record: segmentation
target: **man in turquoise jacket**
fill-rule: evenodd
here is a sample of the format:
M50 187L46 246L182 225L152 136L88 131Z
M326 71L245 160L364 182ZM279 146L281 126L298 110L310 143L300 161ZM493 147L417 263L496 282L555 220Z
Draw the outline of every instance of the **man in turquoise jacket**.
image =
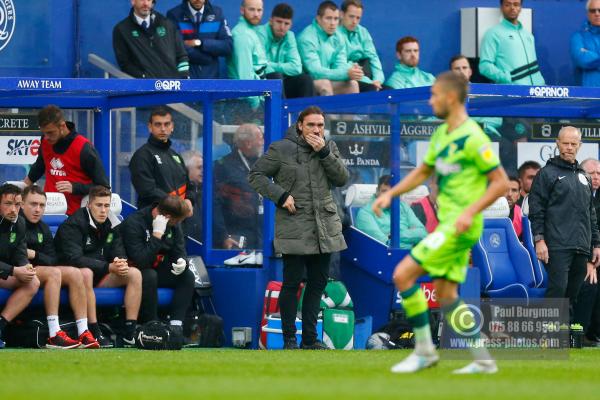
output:
M588 21L585 22L581 30L574 33L571 38L571 55L575 65L582 71L582 86L591 87L600 87L600 0L592 0L587 2L587 13Z
M232 30L233 42L233 52L227 61L228 75L230 79L255 80L264 79L267 66L267 60L263 45L256 32L256 27L260 23L263 12L263 4L262 0L244 0L240 8L241 16L238 23ZM248 97L250 104L253 109L257 109L261 102L261 97Z
M535 41L533 35L524 29L518 19L522 6L522 0L501 0L501 10L504 17L501 22L487 31L482 39L481 46L479 68L480 73L495 83L522 85L544 85L545 81L540 71L535 49Z
M364 75L362 79L358 82L359 86L360 92L378 91L382 89L382 85L385 79L381 63L375 48L373 40L368 30L359 24L363 13L363 4L361 0L345 0L341 6L341 24L338 29L345 41L347 54L349 62L357 64L362 67Z
M498 117L473 117L474 120L481 125L485 133L489 136L492 141L498 141L501 137L500 129L503 122L502 118ZM462 74L469 83L472 75L472 69L468 60L463 54L452 57L449 63L450 70Z
M396 54L399 61L396 65L394 71L385 83L386 88L399 89L426 86L432 85L436 78L433 75L418 68L420 56L420 46L417 39L411 36L407 36L400 39L396 45Z
M348 62L345 43L343 38L337 30L339 23L339 10L336 4L329 0L323 2L319 5L316 19L301 32L298 38L299 51L302 59L304 69L313 78L315 90L318 95L324 96L338 94L358 93L358 82L364 75L361 67L356 64L352 64Z
M291 6L285 3L280 3L273 8L270 19L268 23L257 27L256 31L264 47L267 59L266 79L280 79L283 81L285 98L314 97L313 83L312 79L309 75L302 72L302 65L294 33L290 30L292 26L293 10Z
M379 195L388 191L391 187L391 175L382 175L379 180L376 193L372 200L358 211L355 224L356 228L379 241L389 245L389 237L391 230L391 213L390 208L383 210L381 217L376 216L372 208L372 203ZM425 227L406 203L400 201L400 249L410 249L426 236L427 232Z

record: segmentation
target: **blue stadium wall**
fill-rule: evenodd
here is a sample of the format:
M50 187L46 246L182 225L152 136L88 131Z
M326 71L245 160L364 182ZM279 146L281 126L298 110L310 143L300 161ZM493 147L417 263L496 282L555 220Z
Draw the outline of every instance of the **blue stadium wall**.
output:
M10 42L0 53L0 76L81 77L102 77L101 71L87 62L87 55L93 52L115 63L112 47L112 27L129 12L130 0L13 0L16 12L16 27ZM460 8L471 7L497 7L500 0L363 0L366 5L363 23L372 33L387 75L392 71L395 61L395 41L405 35L414 35L421 40L421 68L437 73L447 68L447 59L460 51ZM525 6L534 9L533 26L542 71L548 84L571 85L579 84L569 54L569 37L585 20L584 0L525 0ZM297 33L310 22L320 1L288 0L296 12L293 30ZM240 0L215 0L225 11L230 25L235 25L239 17ZM173 6L179 4L179 0L157 0L156 10L164 13ZM271 10L280 0L265 0L265 23Z

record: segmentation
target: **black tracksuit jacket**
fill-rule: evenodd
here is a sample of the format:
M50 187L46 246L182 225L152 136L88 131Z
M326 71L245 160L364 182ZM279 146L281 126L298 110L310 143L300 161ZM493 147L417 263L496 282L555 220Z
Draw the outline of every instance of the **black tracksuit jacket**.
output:
M27 255L27 249L25 239L25 222L23 217L19 216L15 223L5 218L0 217L0 279L6 279L12 275L15 266L24 266L28 264Z
M86 207L82 207L72 215L59 227L54 240L58 261L62 264L82 268L86 267L92 269L96 277L101 277L108 274L109 265L115 257L126 258L125 252L119 227L113 227L109 219L100 225L92 219Z

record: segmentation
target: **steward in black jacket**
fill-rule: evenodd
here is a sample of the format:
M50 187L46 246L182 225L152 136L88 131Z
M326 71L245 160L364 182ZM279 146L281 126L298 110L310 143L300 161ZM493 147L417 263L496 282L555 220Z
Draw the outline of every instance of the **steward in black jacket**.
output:
M540 170L534 179L529 197L529 203L532 232L536 240L543 239L546 243L549 250L573 250L589 256L591 251L591 247L600 247L600 237L597 223L591 184L584 170L580 168L578 163L571 164L559 157L554 157Z
M14 223L10 220L0 216L0 279L6 279L13 274L13 270L15 266L24 266L28 264L27 253L27 249L25 241L25 223L24 218L20 217Z
M157 202L164 197L170 194L179 196L183 198L192 198L188 193L188 173L182 157L178 153L171 149L171 139L164 142L157 139L151 135L147 143L142 146L133 154L129 166L131 173L131 179L138 196L137 207L142 208Z
M36 266L53 266L57 265L57 259L53 236L47 224L40 220L39 222L33 223L26 219L22 212L19 218L25 220L26 226L26 248L35 251L35 257L31 261L32 264Z
M126 258L126 254L119 229L112 223L110 218L103 223L99 223L93 219L87 207L82 207L72 215L59 227L55 237L55 245L59 262L64 265L70 265L81 268L89 268L93 271L95 284L99 282L103 277L109 273L109 265L115 257Z
M157 287L174 287L174 294L170 309L170 319L178 324L185 318L185 314L191 302L194 290L194 275L187 266L184 236L180 223L185 217L187 208L183 200L175 196L165 196L159 202L130 214L120 227L123 235L126 239L125 246L129 261L142 271L142 299L140 313L141 322L157 319L158 297ZM159 223L161 218L168 218L168 222Z
M117 61L122 71L136 78L177 78L182 79L189 78L189 68L188 57L180 35L173 23L158 12L152 11L150 17L150 25L145 29L138 24L132 8L128 16L116 25L113 30L113 47Z

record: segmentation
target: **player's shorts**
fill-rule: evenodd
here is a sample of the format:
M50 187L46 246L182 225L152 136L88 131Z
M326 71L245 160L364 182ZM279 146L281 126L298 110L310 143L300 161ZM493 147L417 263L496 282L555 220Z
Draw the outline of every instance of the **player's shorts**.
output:
M463 283L465 279L469 258L470 250L478 241L483 229L483 222L481 218L475 218L469 230L462 234L457 236L454 221L440 224L436 229L422 240L412 249L410 254L433 279L441 278L458 283Z

